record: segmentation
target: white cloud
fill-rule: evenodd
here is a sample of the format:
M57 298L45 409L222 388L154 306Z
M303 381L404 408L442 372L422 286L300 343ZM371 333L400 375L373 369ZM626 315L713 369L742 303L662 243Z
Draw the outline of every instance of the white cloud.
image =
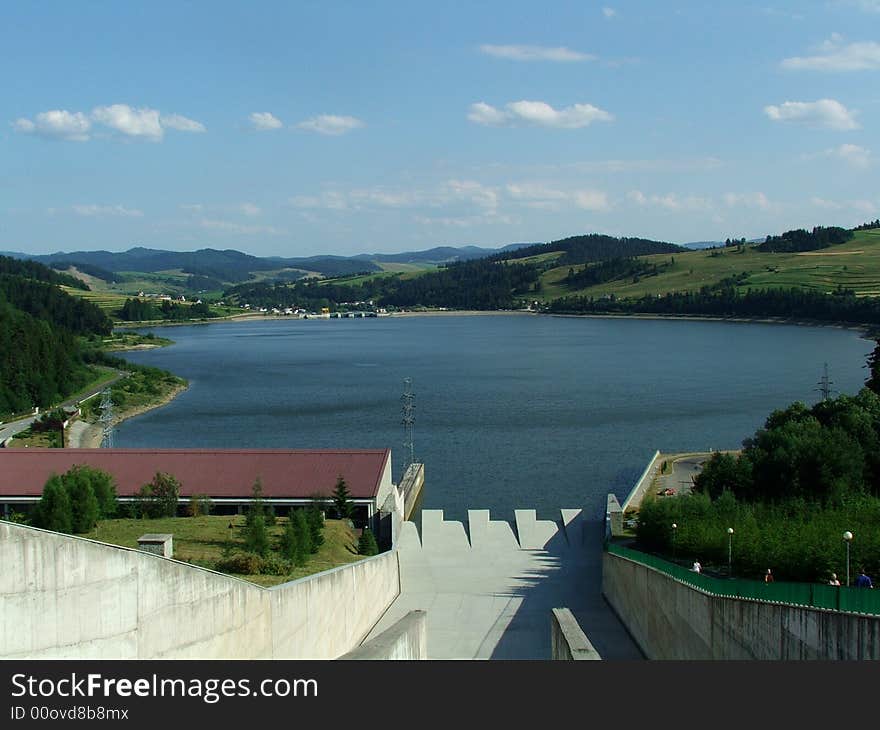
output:
M869 149L852 144L843 144L838 147L824 151L826 156L838 158L854 168L863 169L870 167L871 163L871 153Z
M163 128L167 128L174 129L178 131L201 133L206 131L205 126L199 122L177 114L160 115L160 123Z
M848 5L854 5L864 11L872 13L880 13L880 0L844 0L844 3Z
M767 197L763 192L742 193L733 193L729 192L724 194L723 198L724 202L727 207L738 207L757 208L761 210L770 210L771 204Z
M84 217L144 217L142 210L127 208L121 205L107 206L89 204L87 205L72 205L71 208L75 214Z
M640 206L652 206L671 211L705 211L713 208L712 200L692 195L682 197L675 193L645 195L642 191L633 190L627 193L628 199Z
M327 115L319 115L299 123L296 127L326 135L338 136L364 126L364 124L361 120L351 116Z
M467 118L471 121L478 124L489 126L494 126L503 125L508 119L508 115L492 106L483 102L479 102L471 105Z
M13 127L17 132L36 135L47 138L52 138L73 141L88 141L91 122L85 115L79 112L74 113L64 110L51 110L37 114L34 121L24 118L20 118L13 122Z
M522 100L506 104L503 111L483 102L479 102L471 105L468 120L482 125L493 126L514 124L519 122L552 128L573 129L585 127L596 121L612 122L614 118L610 113L590 104L577 104L558 110L543 101Z
M258 131L268 131L281 128L283 124L280 119L268 112L255 112L249 115L249 119L253 127Z
M508 60L523 61L575 62L596 60L597 56L573 50L564 47L551 47L528 45L493 45L485 44L480 46L480 51L487 55Z
M239 210L245 215L249 217L253 217L257 216L261 214L261 209L254 204L246 202L247 203L243 203L239 206Z
M160 114L158 110L143 108L136 109L124 104L116 104L108 106L98 107L91 112L91 117L94 121L110 128L128 137L148 139L154 141L158 141L162 139L164 131L160 121Z
M841 35L833 34L831 38L820 45L816 54L810 56L786 58L781 63L782 67L791 70L852 71L880 69L880 43L869 41L844 44Z
M823 128L846 131L859 128L853 113L838 101L831 99L823 99L813 102L799 102L787 101L780 105L769 105L764 108L765 113L772 121L799 123L816 128Z
M512 199L523 203L529 207L545 210L560 210L567 205L584 210L599 211L609 210L611 206L606 193L602 191L591 189L584 189L564 190L554 186L541 183L526 182L507 184L506 191Z
M104 126L128 138L159 141L163 138L165 129L173 129L186 132L205 132L205 127L201 123L178 114L162 115L158 110L147 108L133 108L125 104L115 104L97 107L89 114L59 110L53 110L37 114L34 121L22 117L13 122L13 128L18 132L71 141L88 141L92 135L94 124Z
M610 19L616 16L616 10L610 7L603 7L602 10L603 15L606 19Z
M199 223L202 228L240 235L280 235L285 232L270 226L250 225L243 225L231 222L220 220L202 218Z
M859 199L840 202L821 198L817 196L810 198L810 204L814 207L826 210L841 211L839 210L851 209L863 214L874 215L878 209L878 205L869 200Z

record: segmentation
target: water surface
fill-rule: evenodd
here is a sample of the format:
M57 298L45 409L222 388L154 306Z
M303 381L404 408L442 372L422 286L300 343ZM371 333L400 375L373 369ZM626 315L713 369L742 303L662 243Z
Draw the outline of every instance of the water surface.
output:
M122 423L114 438L118 447L327 448L392 448L395 480L399 478L404 456L401 399L404 377L412 378L416 404L415 456L426 464L426 490L422 507L444 508L450 518L463 518L468 508L490 508L496 517L511 519L515 508L535 508L547 518L559 507L586 507L593 516L602 512L608 490L623 498L654 452L738 448L772 411L799 399L812 404L820 397L816 388L826 361L837 392L856 393L867 375L863 365L873 345L855 332L836 328L716 322L497 315L325 320L280 320L179 327L154 331L177 341L173 347L125 354L131 361L165 368L190 380L190 388L169 405Z

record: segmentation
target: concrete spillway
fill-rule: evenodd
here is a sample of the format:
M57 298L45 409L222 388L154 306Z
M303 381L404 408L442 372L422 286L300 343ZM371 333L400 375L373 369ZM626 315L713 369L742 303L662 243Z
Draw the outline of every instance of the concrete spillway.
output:
M516 510L514 522L492 520L488 510L469 510L466 522L445 520L442 510L422 510L421 532L413 522L403 522L398 544L402 592L371 633L372 638L413 610L427 610L428 659L550 659L550 612L555 607L569 607L603 659L642 658L639 651L600 595L603 524L584 520L581 510L562 510L556 520L538 520L534 510Z

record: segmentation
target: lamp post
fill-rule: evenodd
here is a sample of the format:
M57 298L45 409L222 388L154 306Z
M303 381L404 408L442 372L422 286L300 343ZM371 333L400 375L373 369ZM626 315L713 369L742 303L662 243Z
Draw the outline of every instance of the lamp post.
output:
M730 526L727 530L728 538L728 570L729 578L732 578L732 538L734 533L734 529Z
M676 553L676 536L678 527L677 523L672 523L671 527L672 529L672 546L673 562L675 561Z
M843 539L846 545L846 585L850 587L850 544L853 538L853 533L849 531L845 531L843 534Z

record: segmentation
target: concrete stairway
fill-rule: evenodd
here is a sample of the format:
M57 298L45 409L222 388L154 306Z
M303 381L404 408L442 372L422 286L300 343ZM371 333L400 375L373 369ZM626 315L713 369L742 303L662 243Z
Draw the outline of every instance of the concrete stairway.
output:
M563 509L556 519L537 520L536 510L516 510L514 521L492 520L489 510L469 510L465 521L445 519L443 510L422 510L420 531L413 522L403 522L397 546L401 574L401 594L370 634L375 637L413 609L426 611L428 658L441 659L545 659L550 657L550 610L563 606L569 607L603 657L610 659L640 658L640 654L600 595L603 522L587 521L580 509Z
M581 547L583 543L583 515L581 509L562 509L558 520L537 520L536 510L515 510L515 521L514 525L504 520L492 520L489 510L468 510L467 523L444 519L444 510L422 510L421 535L413 522L403 523L399 545L400 549L426 549L444 551L487 550L496 551L523 550L543 550L560 548Z

